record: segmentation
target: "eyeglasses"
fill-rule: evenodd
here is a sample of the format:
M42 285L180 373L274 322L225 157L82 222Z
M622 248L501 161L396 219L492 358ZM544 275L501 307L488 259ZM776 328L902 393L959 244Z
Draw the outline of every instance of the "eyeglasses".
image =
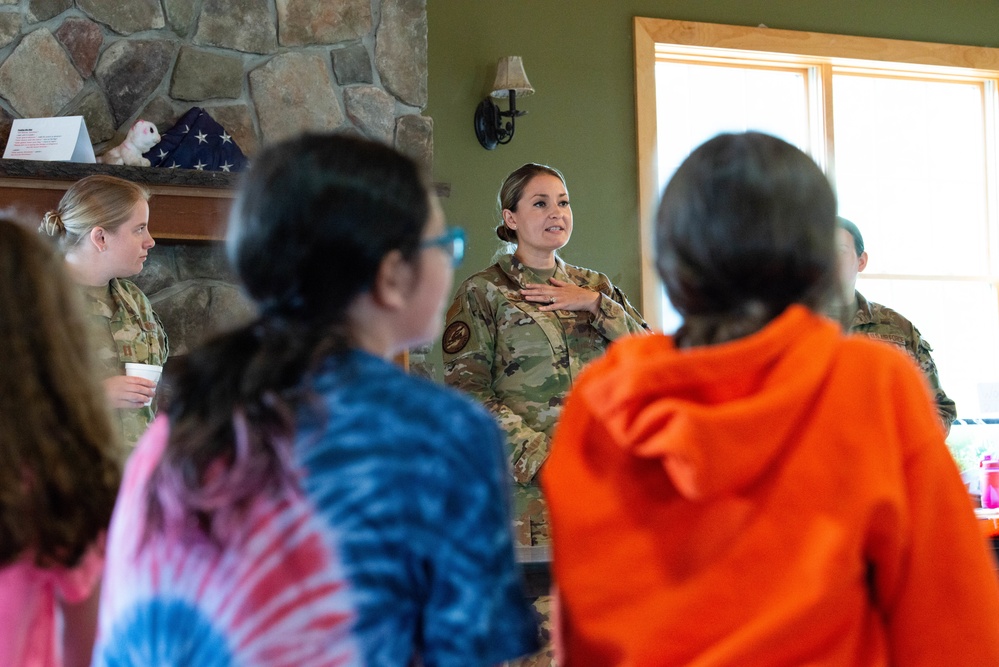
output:
M456 227L451 227L439 236L422 241L419 245L419 248L439 247L445 251L451 258L452 266L456 268L460 265L464 257L465 245L465 234L463 229Z

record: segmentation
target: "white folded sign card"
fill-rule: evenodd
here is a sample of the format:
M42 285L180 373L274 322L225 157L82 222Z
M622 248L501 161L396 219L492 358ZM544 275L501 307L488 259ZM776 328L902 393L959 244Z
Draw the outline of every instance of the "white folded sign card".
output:
M95 156L83 116L67 116L65 117L14 119L3 158L8 159L38 160L45 161L66 161L86 163L95 163Z

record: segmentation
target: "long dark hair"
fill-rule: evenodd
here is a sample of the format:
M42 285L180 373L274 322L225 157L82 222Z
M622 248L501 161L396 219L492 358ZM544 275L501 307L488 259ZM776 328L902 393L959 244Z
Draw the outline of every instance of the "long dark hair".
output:
M690 346L722 342L754 333L795 302L822 313L836 293L836 200L829 181L811 158L789 143L766 134L749 132L741 134L722 134L702 144L682 164L666 188L658 214L656 233L657 266L672 304L685 319L675 338L680 346Z
M271 147L258 156L243 182L230 217L227 246L230 263L259 310L259 317L248 325L220 337L188 355L171 373L172 397L168 409L171 425L168 447L151 484L150 524L153 529L192 523L211 537L224 538L252 496L295 483L288 459L295 430L294 412L311 398L301 389L305 376L326 356L347 350L353 343L346 312L357 296L371 288L384 255L395 250L413 261L429 214L428 185L414 162L389 147L360 138L341 135L306 135Z
M109 415L94 365L78 290L65 273L63 257L29 229L5 217L0 217L0 432L0 567L30 551L41 566L74 566L108 524L120 481L123 454Z

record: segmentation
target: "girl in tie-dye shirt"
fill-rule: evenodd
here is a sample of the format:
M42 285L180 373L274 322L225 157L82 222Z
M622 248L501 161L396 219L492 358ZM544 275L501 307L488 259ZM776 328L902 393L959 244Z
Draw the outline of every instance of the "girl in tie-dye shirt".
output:
M112 524L95 665L491 665L535 650L536 632L513 558L505 469L498 431L488 414L451 390L405 374L390 358L436 336L452 277L452 263L461 256L461 233L447 228L414 163L385 146L345 136L307 136L272 147L257 159L234 206L228 241L233 266L260 309L259 319L208 344L180 363L167 416L156 420L130 461Z

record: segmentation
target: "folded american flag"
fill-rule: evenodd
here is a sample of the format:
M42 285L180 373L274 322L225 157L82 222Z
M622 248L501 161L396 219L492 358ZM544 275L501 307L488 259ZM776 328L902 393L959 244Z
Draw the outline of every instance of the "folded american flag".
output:
M230 135L203 108L193 107L169 130L161 136L161 141L144 154L153 167L180 168L214 171L234 172L244 170L248 165L248 161Z

